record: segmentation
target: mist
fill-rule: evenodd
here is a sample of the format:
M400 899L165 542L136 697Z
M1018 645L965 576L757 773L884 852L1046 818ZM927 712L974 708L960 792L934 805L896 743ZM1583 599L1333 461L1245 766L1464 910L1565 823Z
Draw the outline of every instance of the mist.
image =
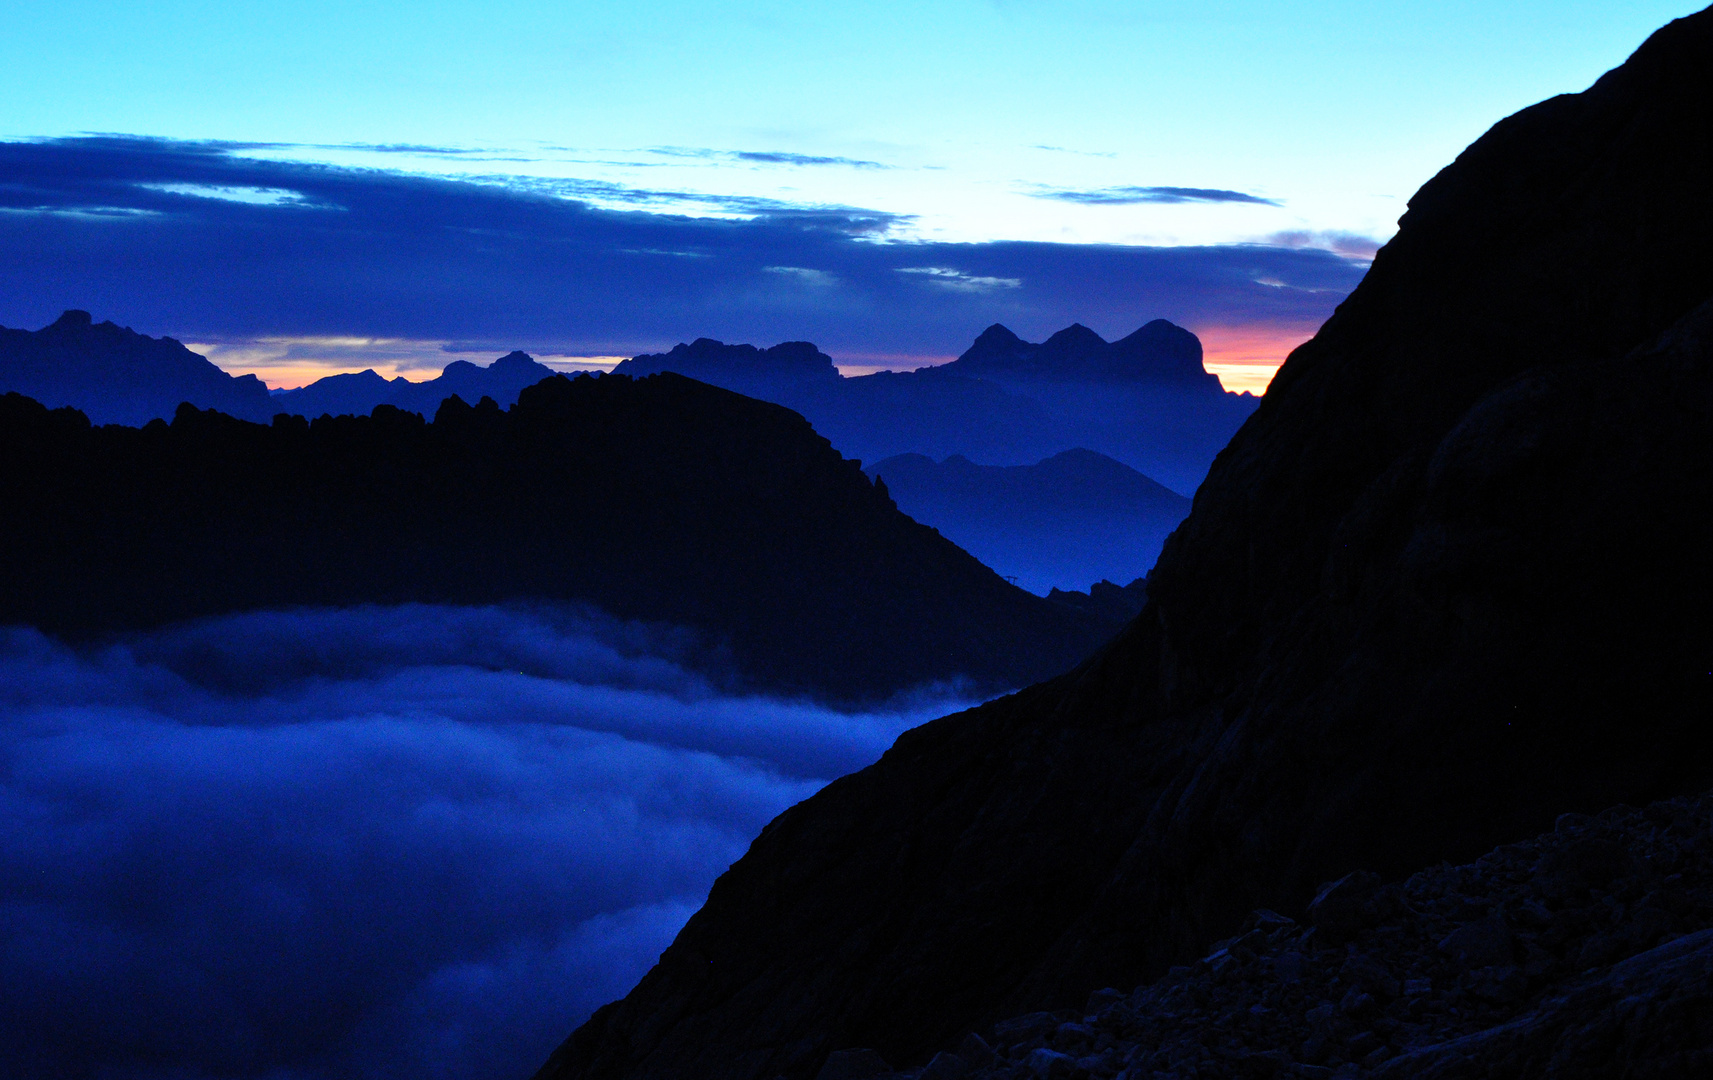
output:
M583 611L407 606L234 615L74 648L24 628L0 629L0 969L0 1060L9 1074L179 1078L526 1077L591 1010L629 990L766 821L835 777L873 762L902 730L971 703L944 686L865 714L722 692L717 651L676 630L615 622Z

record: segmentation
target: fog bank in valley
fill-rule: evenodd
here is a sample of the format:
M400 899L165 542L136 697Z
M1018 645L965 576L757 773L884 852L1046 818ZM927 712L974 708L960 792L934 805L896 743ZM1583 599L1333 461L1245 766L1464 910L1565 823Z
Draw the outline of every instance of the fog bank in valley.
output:
M0 629L0 970L0 1071L17 1074L194 1077L523 1077L594 1008L629 989L767 820L833 778L874 760L902 730L965 704L945 689L870 714L730 695L706 674L717 655L683 634L573 612L411 606L228 616L75 649L25 628Z

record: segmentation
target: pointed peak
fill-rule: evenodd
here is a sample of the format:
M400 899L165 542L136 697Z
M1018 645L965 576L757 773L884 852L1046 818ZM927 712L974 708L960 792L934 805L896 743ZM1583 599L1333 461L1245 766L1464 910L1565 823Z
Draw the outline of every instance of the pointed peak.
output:
M1003 324L995 323L986 328L978 337L975 343L992 345L1020 343L1021 339L1013 332Z
M538 362L529 354L520 350L514 350L504 356L497 359L489 366L493 368L505 368L535 366Z

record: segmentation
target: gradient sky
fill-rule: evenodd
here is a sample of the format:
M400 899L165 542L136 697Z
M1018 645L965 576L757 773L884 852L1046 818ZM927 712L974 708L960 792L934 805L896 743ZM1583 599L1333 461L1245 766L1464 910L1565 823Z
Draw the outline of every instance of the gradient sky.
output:
M1373 3L1206 0L1193 4L969 0L947 3L744 4L350 3L112 3L14 1L0 45L0 139L55 152L0 171L0 324L40 326L67 306L206 345L217 361L284 384L355 366L425 375L453 349L519 345L560 356L629 354L705 334L760 342L813 337L850 366L912 366L956 354L993 318L1034 339L1077 319L1112 338L1161 315L1197 329L1230 383L1254 385L1349 289L1307 263L1312 287L1275 271L1249 273L1263 287L1308 289L1294 304L1202 296L1198 280L1161 279L1160 260L1132 258L1115 283L1133 294L1084 303L1054 256L1072 246L1224 250L1226 270L1245 262L1229 245L1262 245L1362 265L1417 187L1500 117L1555 93L1580 90L1626 57L1652 30L1696 5L1662 2ZM609 295L552 303L582 272L570 264L493 288L538 318L495 311L495 296L475 288L464 313L450 288L413 302L411 283L445 285L467 261L444 242L445 214L422 208L476 185L523 199L575 200L645 233L641 215L764 223L807 210L822 223L743 242L755 258L688 291L662 285L661 311L626 323L615 312L654 280L640 267ZM306 200L302 165L338 166L374 185L424 174L458 182L386 219L394 250L433 248L353 304L289 302L293 315L267 319L223 291L233 273L264 277L290 293L294 274L323 270L275 254L201 263L212 300L200 309L122 283L126 267L172 262L135 235L118 244L88 232L92 215L134 233L139 214L220 235L245 226L202 205L221 200L287 228ZM162 152L215 141L222 159L271 164L224 183L168 152L138 172L136 143L102 199L68 196L51 178L88 168L90 133L146 137ZM885 272L952 271L908 280L951 306L878 333L898 299L815 247L835 218L851 244L904 248ZM980 274L971 268L995 241L1026 242L1028 258ZM552 238L537 230L512 265L541 263ZM177 206L113 197L114 184L177 198ZM173 264L164 273L179 289L198 289L196 266ZM81 254L41 270L42 244ZM788 278L800 295L750 302ZM339 232L376 230L348 213Z

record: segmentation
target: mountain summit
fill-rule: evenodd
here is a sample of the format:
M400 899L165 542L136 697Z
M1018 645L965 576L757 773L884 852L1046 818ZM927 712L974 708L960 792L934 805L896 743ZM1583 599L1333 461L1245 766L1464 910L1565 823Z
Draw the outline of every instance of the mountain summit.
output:
M958 359L938 369L943 372L985 378L1063 381L1134 382L1219 386L1217 378L1204 370L1201 342L1194 334L1164 319L1156 319L1116 342L1109 343L1092 330L1078 323L1059 331L1040 344L1026 342L1001 324L990 325Z
M813 1078L833 1051L863 1046L910 1065L1003 1016L1080 1005L1099 987L1132 986L1239 930L1252 908L1302 915L1318 884L1361 869L1392 877L1550 829L1557 815L1705 789L1713 773L1713 261L1713 9L1670 24L1585 93L1554 98L1499 123L1422 189L1364 280L1313 340L1292 353L1257 410L1218 458L1148 581L1148 604L1126 631L1072 674L906 733L876 765L836 782L770 824L638 986L576 1031L541 1071L544 1078ZM1251 1061L1255 1075L1283 1075L1295 1046Z

